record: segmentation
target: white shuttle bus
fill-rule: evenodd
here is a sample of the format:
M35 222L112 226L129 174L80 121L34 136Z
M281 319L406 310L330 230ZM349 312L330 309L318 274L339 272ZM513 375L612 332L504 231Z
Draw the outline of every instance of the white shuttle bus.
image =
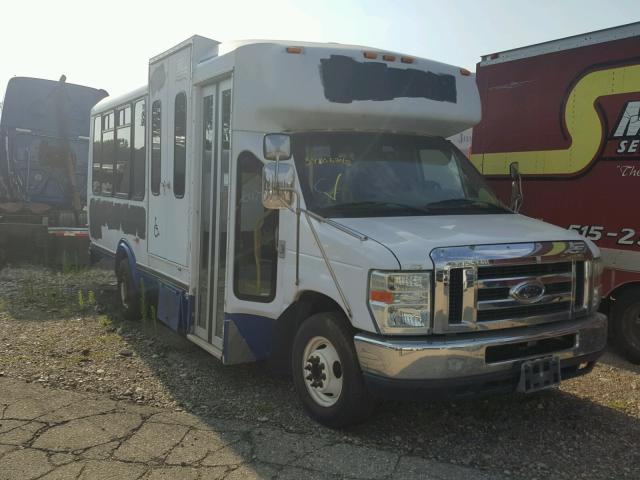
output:
M227 45L196 35L150 60L147 86L120 97L103 99L92 111L88 204L92 254L113 256L125 316L140 316L140 289L148 290L157 318L227 364L268 360L273 366L290 371L305 410L317 421L335 428L363 420L373 411L374 399L383 396L422 397L461 396L490 391L536 391L589 371L606 346L606 318L598 312L601 267L599 249L576 233L524 217L500 203L471 164L446 138L473 126L481 119L480 102L474 75L465 69L393 52L354 46L273 41L244 42ZM513 165L515 206L519 201L517 166Z

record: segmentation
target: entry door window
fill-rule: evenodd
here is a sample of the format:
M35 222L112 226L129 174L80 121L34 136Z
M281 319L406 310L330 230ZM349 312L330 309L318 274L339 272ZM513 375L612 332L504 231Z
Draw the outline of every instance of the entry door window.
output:
M152 115L151 152L151 191L153 195L159 195L160 191L161 175L161 102L157 100L152 103Z
M274 299L276 287L278 222L278 210L271 210L263 207L261 198L262 162L252 154L244 151L238 158L236 201L234 292L237 298L261 302L269 302Z
M217 180L219 185L219 212L218 260L217 285L216 317L215 336L222 337L223 322L221 320L224 315L224 293L226 273L227 247L227 232L228 228L227 221L229 194L229 163L231 144L231 89L226 89L221 91L220 96L220 114L219 129L221 138L220 153L220 174Z
M185 92L180 92L175 99L174 122L174 169L173 174L174 192L175 198L180 198L184 197L185 189L186 163L186 141L187 119L187 104Z
M211 205L212 199L215 203L216 195L212 191L212 185L216 185L212 175L214 139L214 95L204 96L202 105L203 115L203 130L201 188L201 202L200 217L201 227L200 250L199 297L198 318L197 323L200 328L206 330L207 326L207 314L208 302L210 297L209 293L210 277L209 279L210 258L209 251L215 252L215 235L212 235L212 211L215 212L215 204Z

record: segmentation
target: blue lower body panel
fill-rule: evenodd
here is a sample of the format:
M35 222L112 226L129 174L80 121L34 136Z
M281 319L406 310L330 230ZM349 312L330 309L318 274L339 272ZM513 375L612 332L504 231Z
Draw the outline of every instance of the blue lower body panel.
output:
M273 344L275 320L267 317L248 314L230 313L226 313L224 318L223 361L226 364L232 364L252 362L266 359L270 356Z
M173 330L182 333L188 332L190 327L193 297L188 295L181 289L166 283L158 282L158 307L157 316L159 320Z

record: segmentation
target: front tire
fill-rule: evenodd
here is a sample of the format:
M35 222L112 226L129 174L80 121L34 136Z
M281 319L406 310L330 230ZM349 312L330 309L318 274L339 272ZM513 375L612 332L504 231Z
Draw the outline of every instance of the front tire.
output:
M295 387L306 411L316 421L331 428L339 428L359 423L367 419L374 411L374 402L365 385L353 343L353 335L344 316L335 312L327 312L313 315L303 322L295 336L292 354L292 369Z
M615 335L616 344L626 359L636 364L640 364L640 290L634 289L622 293L616 300L613 306L612 313L612 318Z
M118 294L124 318L128 320L134 320L140 318L140 310L139 297L133 283L133 276L127 259L121 259L117 266L117 276Z

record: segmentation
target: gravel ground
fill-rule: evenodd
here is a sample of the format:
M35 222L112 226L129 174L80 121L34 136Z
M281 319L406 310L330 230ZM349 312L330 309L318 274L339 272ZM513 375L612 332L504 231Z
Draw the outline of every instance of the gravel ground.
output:
M0 375L70 390L97 392L140 404L185 410L203 417L232 418L278 426L290 431L332 436L353 444L379 447L444 462L476 467L488 472L524 479L562 478L571 479L640 478L640 368L622 360L614 353L607 353L591 374L565 382L560 389L529 395L510 395L455 402L381 402L375 417L363 425L341 432L331 432L308 419L302 410L289 379L272 377L262 365L221 366L220 362L181 337L152 322L121 322L116 309L116 281L111 272L100 268L63 274L36 267L0 269Z

